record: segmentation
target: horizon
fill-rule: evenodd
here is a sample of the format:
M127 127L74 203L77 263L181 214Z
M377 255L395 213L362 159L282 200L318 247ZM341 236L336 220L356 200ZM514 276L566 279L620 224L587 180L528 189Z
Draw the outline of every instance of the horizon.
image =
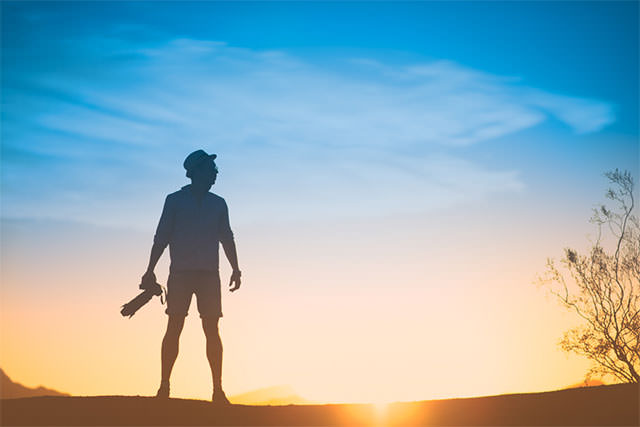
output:
M316 405L339 404L356 404L373 405L379 410L383 410L385 406L394 403L407 403L420 401L391 401L369 402L320 402L309 400L297 393L290 385L280 384L257 389L249 390L230 396L230 400L234 404L258 406L283 405ZM68 394L63 391L50 389L42 384L34 388L27 387L12 380L0 366L0 371L3 375L2 399L21 397L36 397L62 395L73 397L100 397L98 396L80 396ZM605 386L619 383L607 384L597 380L584 381L567 386L557 390L549 390L540 393L568 390L576 388ZM457 399L491 397L493 396L455 396L445 400ZM10 382L12 390L7 393L5 379ZM21 389L20 396L16 395L16 387Z
M221 255L222 301L223 385L230 396L285 383L308 400L335 403L406 401L547 391L581 382L590 365L586 359L562 352L557 341L579 320L533 283L544 272L547 257L559 259L565 246L584 252L596 230L589 220L593 206L605 201L605 172L617 168L639 178L638 2L588 2L230 3L214 2L72 3L2 2L2 86L0 367L14 380L31 388L40 384L75 395L153 395L160 379L160 348L167 315L156 297L130 320L119 315L120 306L138 294L165 196L188 183L181 164L188 153L199 148L216 154L220 174L211 191L227 200L244 282L239 292L228 293L229 265ZM172 377L172 397L207 399L211 393L211 379L196 304L192 300ZM159 282L166 285L170 257L166 249L155 271Z

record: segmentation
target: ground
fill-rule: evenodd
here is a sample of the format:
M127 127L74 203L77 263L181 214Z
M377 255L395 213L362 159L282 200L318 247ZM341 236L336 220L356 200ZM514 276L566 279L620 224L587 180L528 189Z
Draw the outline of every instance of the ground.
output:
M484 425L523 426L562 425L605 426L639 425L639 388L637 384L617 384L540 393L515 394L485 397L398 403L386 405L308 405L262 406L236 405L219 409L206 401L179 399L159 400L151 397L131 396L105 396L83 397L49 396L0 400L2 425L211 425L437 425L460 426Z

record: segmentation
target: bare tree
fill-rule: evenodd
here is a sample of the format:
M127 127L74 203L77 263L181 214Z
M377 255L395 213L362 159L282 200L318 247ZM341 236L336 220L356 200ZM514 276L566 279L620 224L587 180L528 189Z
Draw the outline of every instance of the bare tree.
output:
M584 320L583 324L566 332L560 343L563 350L585 356L594 363L586 376L587 381L595 375L612 375L619 381L640 383L640 223L634 213L634 181L629 171L621 172L617 170L605 173L613 187L608 189L606 197L614 202L616 207L612 210L600 204L589 221L597 225L597 238L587 255L582 255L570 248L565 248L561 263L563 267L562 271L552 259L547 259L547 273L538 280L550 288L551 293L557 296L562 305L576 313ZM603 228L612 242L609 254L603 245Z

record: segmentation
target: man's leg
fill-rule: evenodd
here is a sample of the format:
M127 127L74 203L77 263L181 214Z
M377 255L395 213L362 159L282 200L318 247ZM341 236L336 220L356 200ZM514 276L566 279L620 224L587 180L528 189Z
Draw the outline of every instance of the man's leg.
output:
M213 383L213 394L212 399L213 403L226 405L230 403L227 399L222 388L222 363L223 349L218 326L219 319L222 315L221 310L220 280L217 272L212 272L202 275L201 281L196 289L197 304L206 338L206 351L212 375Z
M162 342L161 355L161 362L162 366L161 371L161 388L165 383L168 389L169 380L173 366L177 357L179 349L179 338L185 322L185 317L178 315L169 315L168 320L167 329Z
M204 317L202 320L203 329L206 337L206 346L207 356L212 374L214 392L222 391L221 377L222 375L222 355L223 351L222 344L219 334L218 325L219 317Z

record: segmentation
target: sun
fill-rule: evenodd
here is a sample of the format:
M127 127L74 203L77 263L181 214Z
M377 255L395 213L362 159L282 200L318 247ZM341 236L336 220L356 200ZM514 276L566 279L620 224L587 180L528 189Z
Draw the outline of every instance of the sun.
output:
M383 424L386 419L388 415L389 403L391 402L385 401L378 401L376 402L372 402L371 405L373 410L373 414L375 421L379 424Z

